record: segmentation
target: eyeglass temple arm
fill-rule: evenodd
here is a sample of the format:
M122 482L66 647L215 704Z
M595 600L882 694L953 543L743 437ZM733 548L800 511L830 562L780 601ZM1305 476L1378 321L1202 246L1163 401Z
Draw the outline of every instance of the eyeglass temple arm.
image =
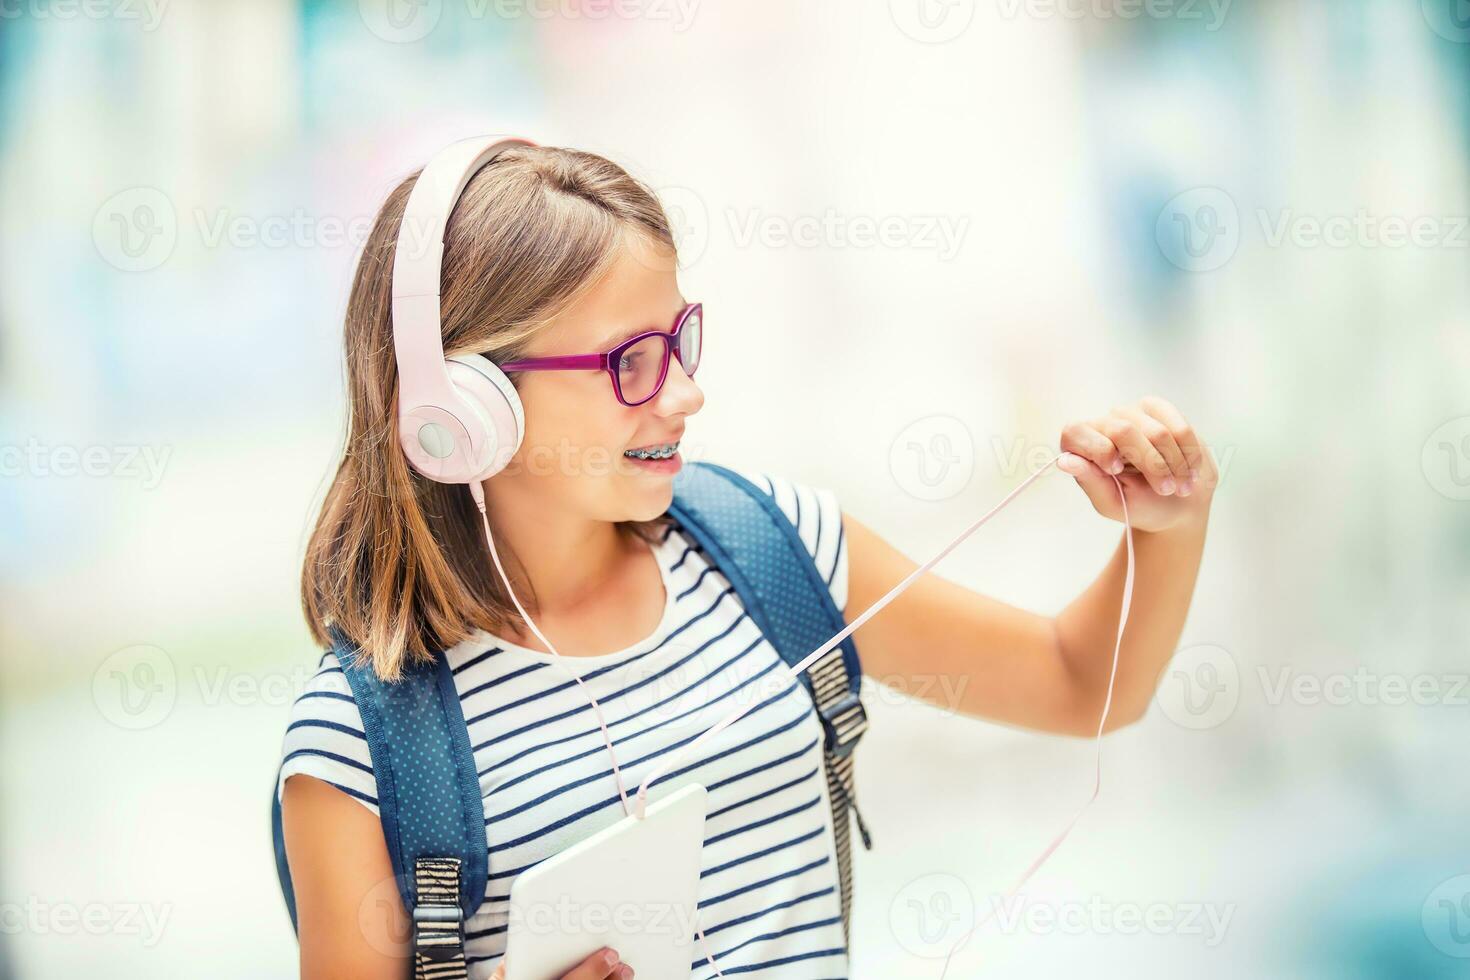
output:
M606 367L606 354L589 354L585 355L568 355L534 358L510 362L499 365L502 371L536 370L600 370Z

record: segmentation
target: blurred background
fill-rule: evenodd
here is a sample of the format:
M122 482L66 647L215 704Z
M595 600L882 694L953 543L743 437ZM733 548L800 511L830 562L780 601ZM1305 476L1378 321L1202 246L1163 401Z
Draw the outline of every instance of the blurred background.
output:
M1054 455L1062 426L1152 393L1173 401L1211 444L1223 474L1195 599L1176 658L1145 721L1106 740L1101 798L1045 869L970 942L949 976L1448 977L1470 973L1470 790L1460 756L1470 735L1470 2L1451 0L886 0L790 4L747 0L96 0L7 0L0 8L0 423L0 976L294 977L297 951L271 860L267 809L288 711L317 661L298 608L301 551L345 431L340 323L357 247L387 189L453 138L500 130L607 155L658 190L680 231L685 294L705 301L712 333L685 455L768 469L834 492L846 510L922 561ZM871 729L858 756L858 787L877 847L857 855L852 976L938 977L941 956L1069 818L1091 789L1092 745L964 719L869 684ZM1122 534L1054 469L941 565L940 574L1020 606L1055 614L1097 575Z

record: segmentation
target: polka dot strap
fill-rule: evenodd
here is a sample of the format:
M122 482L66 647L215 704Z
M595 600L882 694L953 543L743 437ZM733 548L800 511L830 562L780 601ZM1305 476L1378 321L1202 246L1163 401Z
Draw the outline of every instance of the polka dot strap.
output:
M447 661L441 653L434 664L409 667L401 681L386 684L376 676L369 661L355 662L357 648L334 633L334 648L362 717L376 782L380 816L398 888L414 922L416 977L448 980L464 977L463 924L484 902L488 858L481 795L465 720Z

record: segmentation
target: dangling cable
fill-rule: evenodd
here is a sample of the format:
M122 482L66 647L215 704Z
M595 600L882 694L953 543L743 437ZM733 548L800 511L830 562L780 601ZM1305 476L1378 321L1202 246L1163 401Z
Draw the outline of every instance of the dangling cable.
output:
M1120 617L1104 704L1099 720L1095 737L1095 779L1091 794L1061 831L1019 877L999 902L1008 902L1068 837L1084 813L1099 796L1101 783L1102 734L1111 709L1122 641L1131 604L1134 579L1134 541L1126 496L1121 482L1116 475L1110 474L1119 492L1126 530L1127 562L1123 597L1121 602ZM997 911L994 903L956 943L947 955L938 980L944 980L952 959L969 940Z
M491 532L482 485L476 480L468 484L476 506L481 516L487 542L496 568L516 608L529 629L549 650L557 663L579 686L592 706L612 762L613 772L626 816L631 816L635 813L624 784L610 732L598 702L579 675L566 665L564 658L538 628L517 597L502 564ZM696 906L695 913L695 930L705 950L706 958L718 977L725 977L715 963L708 942L697 920L698 910ZM644 818L641 804L637 811L638 819Z

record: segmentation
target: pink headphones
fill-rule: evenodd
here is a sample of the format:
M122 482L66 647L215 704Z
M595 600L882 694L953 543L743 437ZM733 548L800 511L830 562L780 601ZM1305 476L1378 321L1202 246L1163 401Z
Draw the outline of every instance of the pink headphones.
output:
M399 382L398 419L400 443L413 469L437 483L470 484L477 491L479 483L505 468L524 439L524 411L518 394L503 370L478 353L445 358L442 341L440 300L444 237L450 214L469 180L507 146L537 145L523 138L497 135L463 139L444 148L425 166L411 190L397 238L392 277L392 327Z

